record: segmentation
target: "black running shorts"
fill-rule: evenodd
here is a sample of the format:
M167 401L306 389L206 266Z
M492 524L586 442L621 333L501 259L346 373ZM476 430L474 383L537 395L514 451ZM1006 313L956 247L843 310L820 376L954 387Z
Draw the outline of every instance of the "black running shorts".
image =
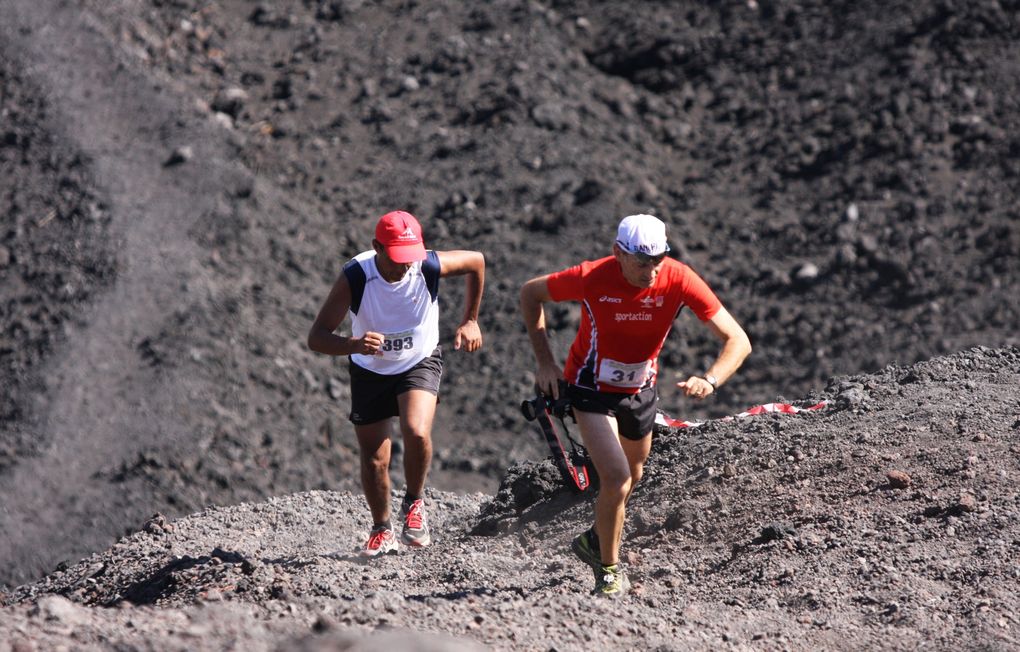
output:
M350 360L349 364L351 385L351 410L349 418L354 425L366 425L399 415L397 396L413 389L420 389L438 396L443 368L441 348L437 347L430 355L408 370L399 374L387 375L379 374L366 369Z
M579 411L616 416L620 436L630 440L640 440L652 433L656 417L658 397L654 386L642 390L635 394L629 394L597 391L568 383L566 393L572 407Z

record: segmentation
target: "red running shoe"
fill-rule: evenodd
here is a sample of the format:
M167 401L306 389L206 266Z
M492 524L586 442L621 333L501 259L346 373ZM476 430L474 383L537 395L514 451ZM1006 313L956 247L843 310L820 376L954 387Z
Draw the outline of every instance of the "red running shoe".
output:
M431 540L424 508L424 503L423 499L418 499L409 504L402 507L403 528L401 538L406 545L414 547L424 547L429 545Z
M375 526L371 531L367 543L360 553L361 557L374 557L398 550L398 543L390 526Z

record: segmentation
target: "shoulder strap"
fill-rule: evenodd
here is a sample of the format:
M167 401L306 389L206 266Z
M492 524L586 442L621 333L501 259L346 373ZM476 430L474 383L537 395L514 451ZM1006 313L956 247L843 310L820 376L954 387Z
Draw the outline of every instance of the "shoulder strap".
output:
M435 251L429 250L426 257L421 266L421 271L425 279L432 301L436 301L438 295L439 285L439 281L441 273L441 268L438 255Z
M350 311L355 315L358 313L363 296L366 283L366 274L360 263L356 260L351 260L343 267L343 273L346 277L351 290L351 302Z

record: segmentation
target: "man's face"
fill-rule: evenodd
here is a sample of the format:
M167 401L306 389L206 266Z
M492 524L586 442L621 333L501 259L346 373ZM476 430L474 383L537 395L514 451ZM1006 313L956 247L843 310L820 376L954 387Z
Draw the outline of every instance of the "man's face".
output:
M643 254L632 254L621 248L618 244L614 244L614 255L620 264L625 278L630 284L640 288L647 288L652 285L663 266L665 258L665 253L658 256L650 256Z
M373 246L377 254L376 265L384 279L391 283L396 282L402 279L412 267L413 263L398 263L392 260L388 255L383 245L377 241L373 241Z

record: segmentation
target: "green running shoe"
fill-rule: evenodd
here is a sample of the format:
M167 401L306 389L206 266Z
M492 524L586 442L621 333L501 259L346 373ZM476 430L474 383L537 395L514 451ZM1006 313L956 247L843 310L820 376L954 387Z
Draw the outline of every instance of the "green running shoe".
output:
M618 563L611 565L601 565L596 572L596 584L593 593L596 595L601 595L609 597L620 597L628 592L630 585L625 573Z
M580 560L597 571L602 564L599 546L597 539L591 528L582 533L573 540L571 546L571 550Z

